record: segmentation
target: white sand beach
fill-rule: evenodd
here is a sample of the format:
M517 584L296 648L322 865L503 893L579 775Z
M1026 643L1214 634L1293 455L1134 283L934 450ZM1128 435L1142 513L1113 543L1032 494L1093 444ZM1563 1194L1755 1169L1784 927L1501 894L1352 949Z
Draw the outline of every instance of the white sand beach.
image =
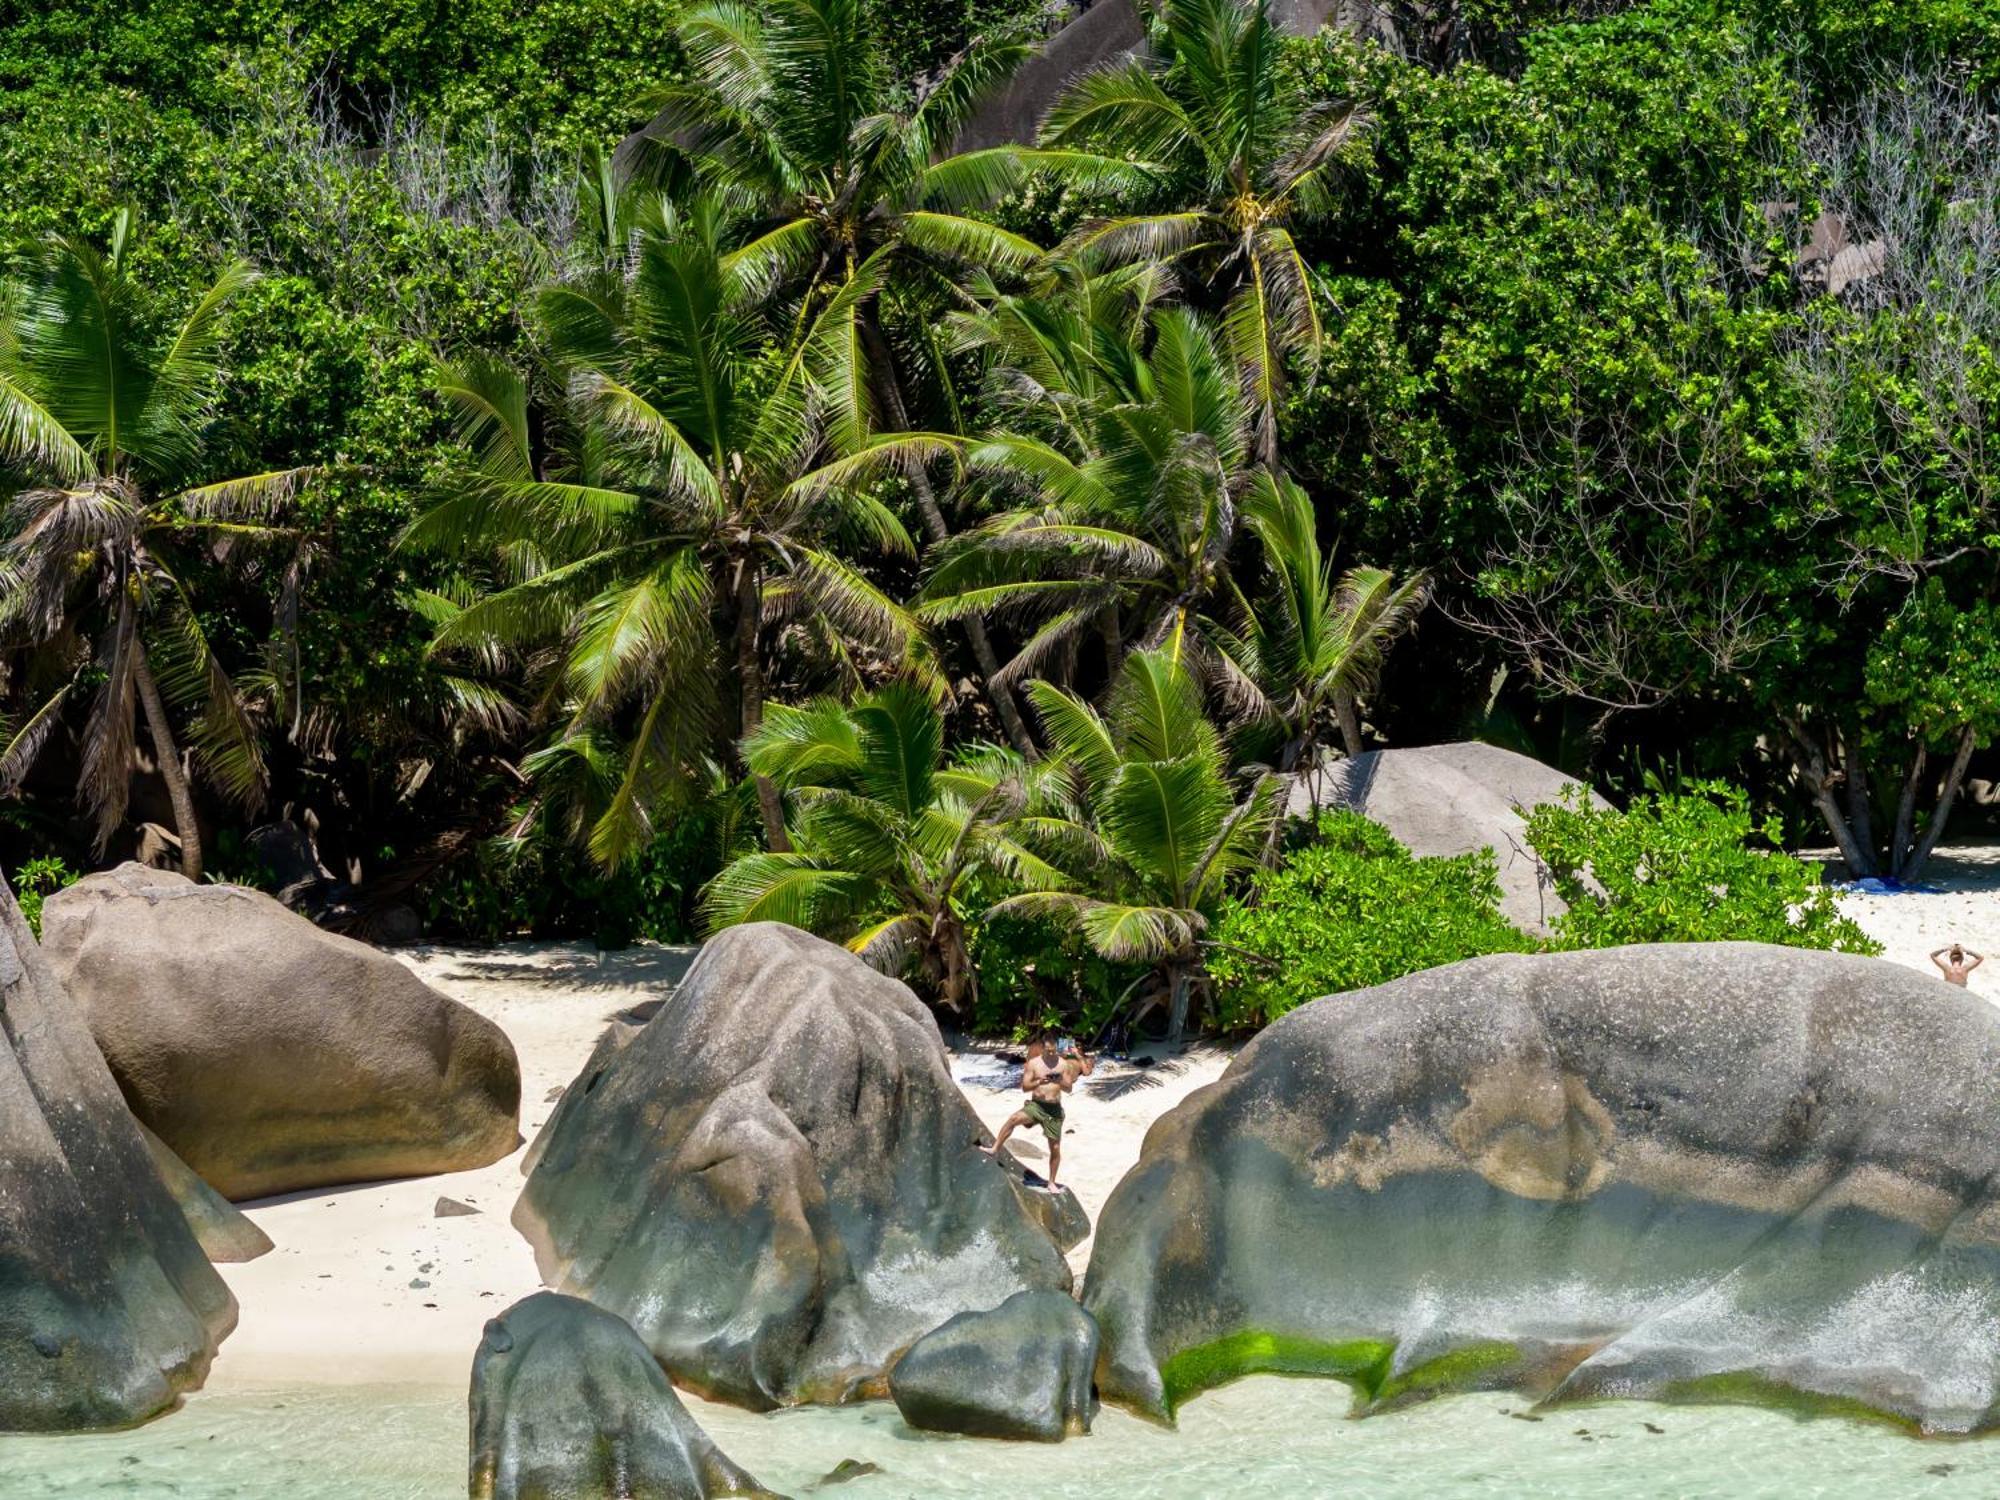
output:
M508 1221L522 1178L518 1151L479 1171L293 1195L246 1206L278 1248L257 1262L221 1268L242 1304L239 1327L222 1347L208 1389L254 1388L278 1384L434 1383L463 1386L484 1321L541 1285L530 1250ZM690 961L689 951L646 945L601 954L588 944L512 944L490 949L415 948L401 955L425 979L503 1026L519 1051L524 1080L522 1125L525 1148L613 1015L664 994ZM1885 946L1885 958L1930 973L1929 952L1952 941L2000 955L2000 846L1946 850L1928 873L1935 893L1845 894L1842 906ZM1080 1089L1070 1106L1062 1177L1095 1221L1113 1187L1135 1160L1150 1123L1228 1065L1225 1050L1204 1047L1157 1070L1158 1082L1106 1099ZM1020 1098L994 1056L972 1050L954 1057L954 1069L981 1119L996 1128ZM1009 1147L1037 1172L1047 1160L1039 1133L1019 1132ZM1973 976L1972 992L2000 1004L2000 956ZM440 1197L478 1209L472 1216L435 1217ZM1071 1255L1080 1276L1088 1241Z

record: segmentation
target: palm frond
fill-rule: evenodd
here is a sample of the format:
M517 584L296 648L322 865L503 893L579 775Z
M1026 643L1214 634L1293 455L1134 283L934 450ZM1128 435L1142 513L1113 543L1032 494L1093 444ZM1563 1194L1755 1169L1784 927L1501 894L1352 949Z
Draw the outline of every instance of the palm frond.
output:
M914 211L902 217L903 240L913 248L951 261L1010 270L1021 270L1034 264L1043 253L1039 246L1024 237L974 219L946 213Z
M282 513L319 470L310 465L243 476L182 491L175 499L189 517L200 519L227 520L268 520Z

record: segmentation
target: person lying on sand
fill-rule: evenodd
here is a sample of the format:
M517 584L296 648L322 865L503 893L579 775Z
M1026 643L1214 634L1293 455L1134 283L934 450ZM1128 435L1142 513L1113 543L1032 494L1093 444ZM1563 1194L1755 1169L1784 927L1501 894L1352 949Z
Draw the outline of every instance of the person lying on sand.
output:
M1032 1045L1022 1076L1022 1090L1031 1096L1023 1108L1007 1118L993 1144L981 1149L997 1157L1014 1131L1022 1125L1033 1123L1043 1130L1049 1142L1049 1163L1046 1179L1049 1191L1058 1191L1064 1116L1063 1095L1072 1091L1080 1078L1094 1072L1094 1061L1067 1038L1058 1043L1044 1036Z
M1967 988L1969 973L1983 962L1983 955L1967 950L1955 943L1947 949L1941 948L1930 955L1931 960L1942 972L1944 978L1948 983Z

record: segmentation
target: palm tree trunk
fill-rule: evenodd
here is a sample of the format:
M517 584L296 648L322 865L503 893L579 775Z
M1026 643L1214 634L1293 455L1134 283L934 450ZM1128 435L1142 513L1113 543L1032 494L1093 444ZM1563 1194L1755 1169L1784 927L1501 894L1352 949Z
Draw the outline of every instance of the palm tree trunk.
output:
M971 1021L971 1009L968 1003L977 1004L976 974L968 953L964 925L948 910L939 914L933 924L933 932L941 965L940 1004L961 1021Z
M764 692L760 652L761 616L761 581L753 561L740 558L737 569L736 638L740 712L739 719L740 736L746 738L761 725ZM790 852L792 848L785 828L782 801L775 783L765 776L752 775L766 835L767 848L773 852Z
M135 640L134 681L155 749L155 756L172 805L181 851L181 872L187 879L199 881L203 871L203 851L199 826L191 790L159 691L150 671L144 644Z
M1184 963L1177 962L1169 966L1170 1001L1167 1043L1178 1048L1182 1044L1188 1018L1193 977L1191 969Z
M1355 696L1350 690L1336 689L1334 696L1334 706L1346 753L1351 758L1363 754L1364 746L1362 725Z
M1037 755L1037 746L1007 688L996 680L1000 665L981 618L969 615L962 623L977 664L985 680L986 692L1010 741L1019 752L1032 759ZM893 430L910 431L908 416L889 346L872 317L863 322L887 419ZM909 476L927 534L934 545L948 540L951 532L922 466L913 466Z

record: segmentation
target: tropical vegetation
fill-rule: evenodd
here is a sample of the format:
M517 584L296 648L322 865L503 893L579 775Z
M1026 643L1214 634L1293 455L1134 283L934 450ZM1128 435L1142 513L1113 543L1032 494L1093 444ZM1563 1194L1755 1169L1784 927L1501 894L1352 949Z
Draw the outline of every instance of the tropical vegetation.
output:
M1917 882L1950 836L1983 826L2000 732L2000 139L2000 12L1988 1L1661 0L1376 7L1366 28L1288 36L1261 0L1162 0L1146 7L1147 49L1075 79L1029 140L995 144L986 111L1052 20L1029 0L471 1L412 23L365 3L50 0L0 38L0 860L36 890L119 857L260 880L266 849L306 841L337 879L317 916L361 932L411 911L439 935L694 939L720 923L777 915L855 947L970 1024L1254 1024L1300 992L1517 939L1493 927L1478 865L1413 860L1347 820L1281 814L1293 772L1374 747L1477 738L1535 755L1623 803L1545 808L1530 823L1569 910L1555 943L1750 936L1859 950L1796 845L1828 843L1853 875Z

